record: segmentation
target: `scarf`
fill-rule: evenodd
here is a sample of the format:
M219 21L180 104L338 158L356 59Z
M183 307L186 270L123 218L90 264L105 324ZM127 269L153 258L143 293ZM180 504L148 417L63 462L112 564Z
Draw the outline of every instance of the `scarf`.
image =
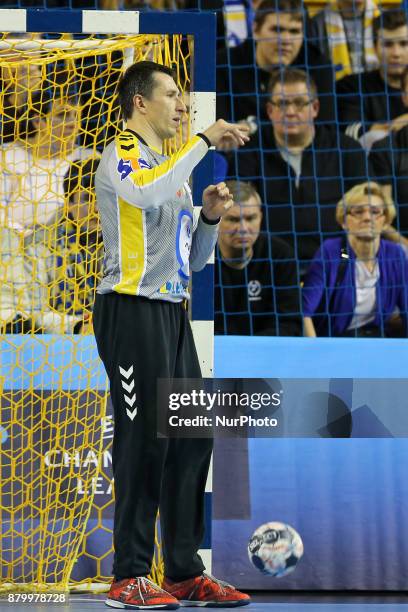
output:
M353 72L353 68L351 63L345 31L342 17L334 2L325 9L325 23L332 62L335 68L337 80ZM374 46L372 26L373 19L379 14L379 10L376 5L375 0L366 0L365 10L363 16L364 59L367 71L378 67L378 59L375 53Z

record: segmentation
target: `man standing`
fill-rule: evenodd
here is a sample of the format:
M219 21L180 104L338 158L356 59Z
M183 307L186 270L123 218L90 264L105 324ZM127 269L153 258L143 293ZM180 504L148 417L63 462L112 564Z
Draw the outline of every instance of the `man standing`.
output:
M261 232L262 215L261 200L257 191L249 182L229 181L227 185L235 203L221 220L218 244L218 256L216 262L215 301L215 334L255 335L302 336L302 325L300 315L299 285L296 265L292 248L279 238Z
M163 141L175 135L186 109L170 69L152 62L139 62L128 68L119 86L119 100L127 127L104 151L96 176L96 190L106 254L104 275L96 297L94 312L94 328L99 352L108 373L115 420L113 463L116 502L114 528L114 580L106 602L108 606L134 609L150 607L175 608L185 599L191 605L245 605L250 597L206 575L198 552L204 533L204 494L212 447L209 439L158 439L156 425L156 385L159 378L199 378L201 373L184 302L188 297L189 267L199 271L206 263L216 243L219 218L233 205L226 184L211 185L203 192L203 208L197 227L193 227L193 205L187 181L191 172L212 145L217 146L227 139L239 146L247 141L246 128L219 121L189 140L171 157L161 154ZM150 571L154 548L155 521L159 505L165 570L164 591L146 578Z

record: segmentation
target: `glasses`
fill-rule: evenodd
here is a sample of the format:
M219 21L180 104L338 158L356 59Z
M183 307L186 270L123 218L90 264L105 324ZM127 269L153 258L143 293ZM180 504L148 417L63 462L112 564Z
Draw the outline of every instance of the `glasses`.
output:
M367 209L372 217L377 218L385 214L384 208L379 206L361 205L355 205L357 206L352 206L347 210L347 214L352 216L356 218L361 218Z
M276 107L281 111L285 111L292 105L296 111L301 111L314 100L307 98L282 98L284 99L271 100L272 106Z

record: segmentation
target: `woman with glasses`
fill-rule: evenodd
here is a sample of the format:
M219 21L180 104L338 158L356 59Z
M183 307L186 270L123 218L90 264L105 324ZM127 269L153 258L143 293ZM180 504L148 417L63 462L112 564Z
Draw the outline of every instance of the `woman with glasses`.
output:
M315 255L306 276L303 289L303 307L305 335L310 337L321 336L340 336L379 337L397 335L407 335L406 317L408 309L408 260L405 252L400 245L382 238L381 233L388 229L397 214L387 187L373 182L368 182L353 187L338 203L336 209L336 220L345 232L344 236L325 240Z

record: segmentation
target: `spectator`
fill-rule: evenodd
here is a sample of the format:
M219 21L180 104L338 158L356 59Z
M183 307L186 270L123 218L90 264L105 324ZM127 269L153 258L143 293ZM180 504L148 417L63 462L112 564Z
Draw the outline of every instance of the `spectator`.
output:
M0 226L0 275L1 279L0 300L0 333L72 333L80 318L54 311L48 306L48 293L46 261L30 246L25 244L24 235L14 229Z
M397 229L393 228L386 235L388 239L400 242L408 248L408 120L408 113L394 120L389 134L383 139L374 144L370 153L370 162L374 175L379 182L391 185L393 196L397 209L397 219L396 223ZM408 68L406 68L401 76L402 98L405 109L408 110Z
M386 189L373 182L355 186L337 203L336 220L346 233L344 238L340 237L326 240L316 254L305 279L303 291L303 309L306 335L312 337L318 335L380 337L386 335L400 335L390 330L390 325L395 323L395 309L399 309L403 336L407 336L408 284L408 261L401 246L380 238L385 224L390 224L395 216L395 207Z
M103 256L103 246L98 217L95 207L95 196L94 179L99 160L95 158L82 161L78 160L70 164L63 181L65 200L65 206L55 214L48 224L41 228L36 228L26 239L26 244L35 247L37 257L46 261L47 284L49 288L49 300L52 310L75 317L77 322L74 331L93 333L90 322L96 287L100 280Z
M292 249L281 239L260 233L262 214L260 196L250 183L231 181L226 183L233 197L235 204L221 220L216 265L215 298L215 334L300 336L302 331L298 290L299 283Z
M291 66L308 70L316 83L321 103L321 111L320 120L326 122L334 121L333 80L333 71L329 59L322 55L318 48L304 40L304 14L301 0L263 0L256 11L253 26L253 38L248 39L243 43L231 49L220 52L217 56L217 116L236 121L249 119L250 124L256 121L267 121L268 117L265 107L265 99L268 95L267 86L272 71L279 67Z
M3 208L0 215L0 220L9 227L26 228L47 222L64 203L63 179L70 162L76 159L81 159L95 155L93 150L75 145L79 129L79 108L75 98L45 99L45 92L40 92L34 96L29 119L22 128L28 132L27 143L11 143L3 146L0 152L1 165L0 184L0 201Z
M380 65L377 70L367 71L357 75L349 75L337 82L338 115L341 128L349 135L357 139L364 137L361 141L364 146L369 149L374 141L385 136L391 127L393 120L406 112L401 99L401 75L408 63L408 29L406 12L402 10L389 10L374 19L373 30L375 49Z
M294 68L288 68L272 75L268 88L269 98L267 105L269 124L264 126L259 135L241 151L230 156L229 175L254 181L266 207L266 228L295 245L295 258L303 260L303 268L307 260L311 260L322 238L338 230L334 220L334 210L336 203L344 192L344 187L349 188L362 181L367 175L365 154L358 142L334 130L315 123L320 107L314 81L304 72Z
M349 74L376 69L379 63L374 47L372 22L379 13L375 0L334 0L309 21L308 34L311 42L319 46L320 52L325 56L330 57L335 70L336 78L340 79Z
M39 88L42 80L40 66L29 62L22 64L15 65L11 60L16 59L7 55L7 63L3 61L0 71L0 107L1 111L0 116L0 144L14 141L24 137L24 134L20 134L17 127L21 125L20 121L28 111L32 96Z

